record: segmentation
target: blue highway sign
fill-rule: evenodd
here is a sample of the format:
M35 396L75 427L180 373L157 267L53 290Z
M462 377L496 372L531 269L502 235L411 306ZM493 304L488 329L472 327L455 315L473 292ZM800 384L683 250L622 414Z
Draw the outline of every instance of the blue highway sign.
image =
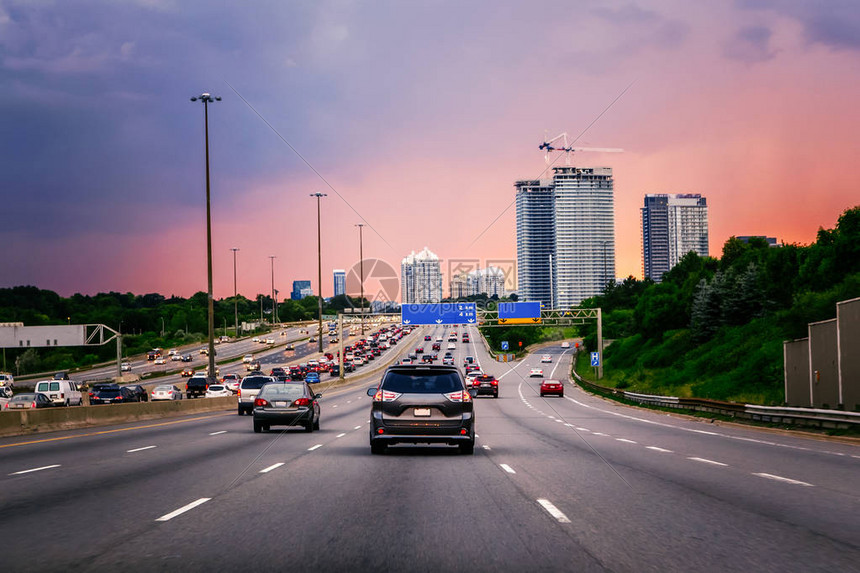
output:
M590 358L591 366L596 367L600 366L600 360L599 353L597 352L591 352L590 354Z
M501 349L506 351L509 350L509 345L508 341L502 341L501 344Z
M401 321L403 325L427 325L442 324L446 325L457 324L475 324L477 320L475 303L443 303L439 304L406 304L401 306Z
M510 302L499 303L498 308L498 319L520 319L525 318L529 319L541 317L541 303L538 301L530 302L518 302L514 303Z

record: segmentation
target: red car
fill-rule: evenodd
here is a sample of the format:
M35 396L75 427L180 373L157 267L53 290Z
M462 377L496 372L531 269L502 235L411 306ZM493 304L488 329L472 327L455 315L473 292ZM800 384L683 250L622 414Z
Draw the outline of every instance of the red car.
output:
M540 391L540 396L542 397L546 395L556 395L563 398L564 392L563 385L560 380L550 379L546 379L541 382Z

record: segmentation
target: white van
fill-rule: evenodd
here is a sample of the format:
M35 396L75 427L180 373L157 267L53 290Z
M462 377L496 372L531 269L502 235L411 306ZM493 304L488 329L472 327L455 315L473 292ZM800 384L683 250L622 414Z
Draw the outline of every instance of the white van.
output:
M35 386L35 392L45 394L54 405L62 406L81 405L82 401L82 395L76 382L69 380L50 380L37 382Z
M14 385L14 379L12 375L8 373L0 373L0 386L7 386L13 389Z

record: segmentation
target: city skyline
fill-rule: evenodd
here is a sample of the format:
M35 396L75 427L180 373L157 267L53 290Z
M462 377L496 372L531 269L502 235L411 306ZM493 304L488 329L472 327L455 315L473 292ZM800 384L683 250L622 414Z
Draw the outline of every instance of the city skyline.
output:
M575 153L575 167L611 167L615 183L615 276L642 276L640 212L642 197L650 193L701 193L709 202L709 252L717 257L729 236L765 235L786 243L807 244L857 202L860 171L852 157L860 145L860 77L852 72L860 60L860 9L850 2L814 4L797 0L695 5L678 0L584 3L561 15L542 3L412 3L390 6L326 2L305 6L271 4L250 12L240 5L152 0L100 4L79 1L34 3L8 0L0 3L0 78L4 105L0 197L5 215L0 226L0 288L29 284L65 295L113 291L188 296L206 289L203 110L187 100L205 91L223 98L209 107L214 297L233 296L233 248L238 248L237 292L249 297L271 291L270 255L276 256L275 285L316 276L316 206L309 192L328 193L322 204L322 269L348 269L360 258L356 223L364 223L364 257L387 261L393 268L413 245L432 244L440 259L512 260L517 254L513 181L545 179L549 172L538 144L566 130L580 146L624 148L624 154ZM323 280L322 296L332 296L333 281Z

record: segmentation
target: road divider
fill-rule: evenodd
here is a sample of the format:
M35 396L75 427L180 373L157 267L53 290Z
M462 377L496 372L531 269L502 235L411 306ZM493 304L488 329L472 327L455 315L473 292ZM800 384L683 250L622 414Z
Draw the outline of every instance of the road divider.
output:
M181 416L194 413L234 409L237 405L237 397L231 396L218 398L205 398L189 400L146 402L89 406L61 407L27 410L0 412L0 437L117 424L168 417Z

